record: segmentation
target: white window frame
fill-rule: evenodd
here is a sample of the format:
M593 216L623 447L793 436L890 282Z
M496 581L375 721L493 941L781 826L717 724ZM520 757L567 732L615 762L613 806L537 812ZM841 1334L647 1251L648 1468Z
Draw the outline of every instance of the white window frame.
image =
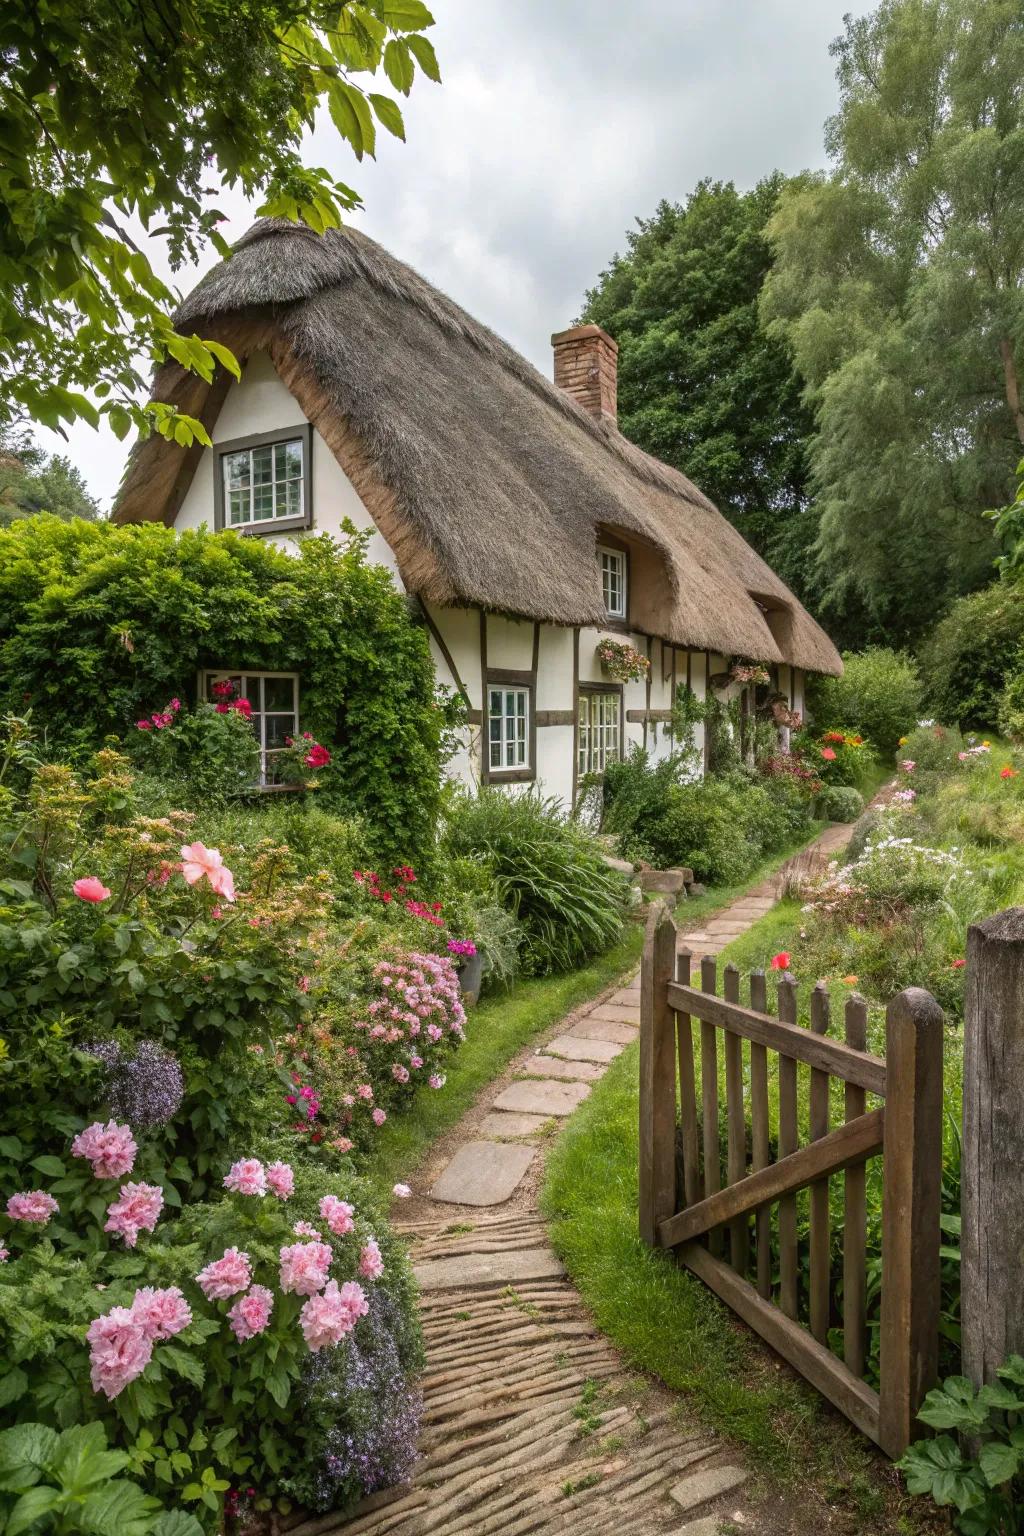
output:
M626 551L603 545L598 545L598 555L602 586L602 594L607 615L613 618L626 619L628 612L628 555ZM617 586L617 599L614 593Z
M267 718L291 720L291 727L286 733L294 738L299 735L299 674L291 672L215 669L205 669L200 676L199 697L211 703L218 702L212 690L215 682L230 681L236 684L236 692L232 697L247 697L252 707L251 722L258 741L260 754L260 775L257 788L269 789L277 788L273 773L273 760L285 750L285 743L268 745ZM292 708L288 710L265 710L266 683L273 680L290 682L292 686Z
M577 777L582 778L589 774L603 772L609 762L618 761L621 755L622 695L620 691L607 689L580 689L578 715Z
M523 774L532 771L531 750L531 687L527 684L487 682L486 747L488 777L509 774ZM522 700L522 711L516 703L513 714L509 715L507 705L509 697ZM494 720L499 722L498 737L494 738L491 727ZM500 697L501 703L498 712L492 708L495 695Z
M215 524L218 530L230 530L247 535L270 534L302 530L312 526L312 468L313 448L312 427L309 423L215 443ZM231 520L231 492L228 479L228 465L231 457L246 454L249 462L248 518L235 522ZM267 449L271 455L271 516L259 518L253 517L254 495L253 455ZM298 476L287 476L279 481L276 477L276 449L293 444L298 444L300 455L300 471ZM279 488L289 483L298 485L298 499L289 508L286 498L278 505Z

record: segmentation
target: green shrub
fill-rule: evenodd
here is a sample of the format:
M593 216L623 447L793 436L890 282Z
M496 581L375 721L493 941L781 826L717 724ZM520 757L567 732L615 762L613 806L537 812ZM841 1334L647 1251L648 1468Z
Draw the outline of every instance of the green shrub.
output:
M302 539L297 557L280 552L270 541L200 530L177 533L159 524L120 526L38 516L0 532L0 707L22 713L29 702L34 723L45 729L48 750L86 756L111 735L122 735L173 697L192 703L200 668L284 671L298 673L301 726L330 747L332 761L320 776L319 804L362 817L382 859L423 858L432 851L439 795L441 739L447 716L437 705L428 641L385 568L366 563L365 536L353 533L342 545L320 536Z
M523 966L534 975L572 970L590 956L610 947L621 935L628 887L622 877L607 866L595 841L563 815L559 803L530 794L510 795L499 789L483 789L478 796L460 795L448 808L444 842L451 857L476 859L489 870L503 906L514 916L524 932Z
M885 647L873 647L859 653L843 653L844 673L839 678L814 675L808 679L807 698L808 710L817 731L841 727L850 728L869 739L884 757L895 751L899 737L912 729L921 712L922 686L917 664L913 658Z
M221 712L211 703L199 703L191 711L175 696L165 708L139 720L126 736L131 758L147 773L178 789L176 803L183 806L217 805L250 793L259 780L260 759L258 742L247 717L233 708Z
M847 845L845 857L848 862L852 862L860 856L869 841L873 840L877 833L883 814L881 807L869 807L856 820Z
M793 752L806 766L811 768L823 786L858 786L868 780L874 759L871 744L858 732L842 727L835 727L818 734L807 731L800 732L793 739Z
M1000 731L1018 744L1024 742L1024 655L1017 654L1007 678L1006 686L999 700L998 723Z
M836 785L825 787L817 803L818 814L824 819L834 822L855 823L864 811L864 798L854 786Z
M989 729L997 722L1000 702L1010 673L1016 670L1024 638L1024 594L1019 583L1005 581L958 600L935 628L920 656L927 710L940 720L958 725L962 729Z

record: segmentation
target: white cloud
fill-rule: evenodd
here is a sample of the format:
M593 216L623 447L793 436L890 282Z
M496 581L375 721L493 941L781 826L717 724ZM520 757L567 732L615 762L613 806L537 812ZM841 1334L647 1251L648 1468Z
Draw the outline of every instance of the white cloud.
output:
M419 77L404 109L408 143L380 136L377 160L357 165L326 121L311 136L308 158L360 189L366 208L354 221L547 370L550 333L571 323L588 288L618 249L636 217L650 215L660 199L681 200L705 176L749 186L776 168L789 172L823 164L822 124L836 104L829 45L851 0L667 0L450 0L436 0L434 38L445 82L439 87ZM69 452L104 505L110 505L127 451L108 431L74 427L69 444L40 431L45 447ZM252 217L241 198L224 197L227 237L240 236ZM199 271L176 273L177 286L191 288Z

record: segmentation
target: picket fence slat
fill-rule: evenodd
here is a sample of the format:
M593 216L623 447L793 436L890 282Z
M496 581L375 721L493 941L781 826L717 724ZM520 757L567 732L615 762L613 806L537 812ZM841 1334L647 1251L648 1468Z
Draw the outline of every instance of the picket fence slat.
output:
M843 1349L845 1364L854 1375L861 1376L865 1368L866 1305L866 1171L864 1165L847 1168L844 1177L843 1318ZM845 1037L848 1045L857 1050L867 1049L867 1003L856 995L848 999L845 1010ZM848 1123L864 1113L866 1097L864 1089L848 1081L845 1085L845 1115Z
M770 1160L770 1141L767 1049L762 1043L750 1040L750 1072L752 1151L752 1167L755 1172L768 1167ZM757 1289L763 1300L771 1297L771 1214L768 1206L762 1206L755 1214ZM763 1014L767 1012L767 986L764 971L757 971L750 976L751 1008Z
M721 1167L720 1162L717 1032L712 1022L701 1019L701 1058L704 1185L705 1198L717 1192L721 1187ZM715 995L717 987L717 964L714 956L703 956L701 963L701 993ZM724 1246L721 1231L715 1231L710 1236L710 1251L719 1257Z
M727 1177L729 1186L735 1186L746 1177L746 1133L743 1080L742 1038L727 1031L724 1043L726 1076L727 1126ZM730 1223L730 1260L737 1273L745 1275L749 1260L749 1218L745 1215ZM737 967L730 965L725 968L723 990L726 1001L739 1003L740 976Z
M830 1307L830 1253L829 1184L827 1176L810 1185L810 1327L812 1335L821 1343L827 1342ZM812 1068L810 1076L809 1105L809 1129L812 1142L829 1136L829 1074ZM826 985L820 981L811 993L811 1030L820 1035L827 1035L830 1021L829 995Z

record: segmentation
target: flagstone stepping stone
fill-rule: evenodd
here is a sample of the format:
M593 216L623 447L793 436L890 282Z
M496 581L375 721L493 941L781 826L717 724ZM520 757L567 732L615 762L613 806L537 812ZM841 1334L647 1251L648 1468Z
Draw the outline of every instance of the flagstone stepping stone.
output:
M696 1509L701 1505L741 1486L747 1480L747 1472L736 1466L728 1465L706 1468L696 1471L671 1488L670 1496L685 1512Z
M570 1035L562 1035L553 1040L544 1048L546 1053L555 1056L563 1057L569 1060L608 1063L622 1052L623 1046L611 1041L575 1038Z
M597 1006L586 1016L590 1019L596 1019L611 1023L631 1023L638 1027L640 1015L640 1002L638 996L635 1002L627 1005L602 1004Z
M542 1130L550 1124L550 1117L539 1115L521 1114L499 1111L492 1111L485 1116L479 1127L480 1134L485 1137L511 1138L531 1136Z
M546 1055L535 1055L526 1062L522 1070L526 1076L539 1079L555 1079L563 1081L571 1081L594 1082L604 1075L604 1063L568 1060Z
M570 1036L583 1039L609 1041L623 1045L627 1045L637 1038L639 1020L634 1024L612 1021L589 1016L571 1028L568 1032Z
M502 1203L509 1198L525 1174L535 1155L535 1148L516 1144L478 1140L462 1144L430 1191L431 1197L439 1202L477 1206L488 1206Z
M675 1536L719 1536L723 1526L723 1517L715 1515L708 1515L700 1518L681 1527L675 1532Z
M422 1290L436 1290L512 1284L528 1280L559 1279L565 1275L564 1267L553 1251L545 1248L462 1254L440 1259L428 1260L414 1266L413 1272Z
M509 1085L494 1102L494 1109L545 1116L568 1116L589 1094L589 1085L581 1082L567 1082L549 1080L523 1080Z

